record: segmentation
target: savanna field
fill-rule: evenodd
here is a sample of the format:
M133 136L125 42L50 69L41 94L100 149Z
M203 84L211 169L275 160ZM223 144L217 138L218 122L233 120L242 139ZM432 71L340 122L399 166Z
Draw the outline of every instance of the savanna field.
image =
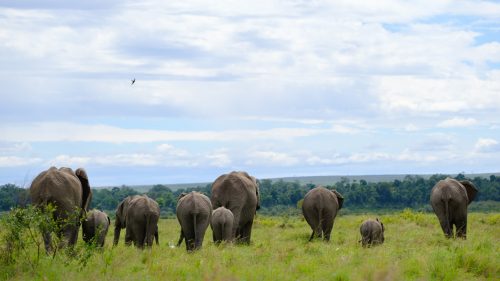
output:
M207 230L203 247L199 252L187 253L184 244L178 248L174 247L179 236L180 227L176 219L161 219L159 225L160 245L144 251L123 245L124 230L118 247L112 248L113 228L108 232L105 249L101 251L83 245L80 232L78 245L73 256L60 252L54 256L48 256L43 252L38 256L36 244L29 244L17 254L15 262L8 263L2 258L0 274L1 280L500 280L500 213L469 213L468 240L445 239L434 214L407 210L379 216L386 228L384 245L363 249L358 242L360 238L359 227L364 219L375 218L375 214L353 215L341 215L336 218L330 244L319 240L307 242L312 231L302 217L271 217L258 215L254 224L251 245L213 245L211 229ZM3 239L2 246L4 252L6 243Z

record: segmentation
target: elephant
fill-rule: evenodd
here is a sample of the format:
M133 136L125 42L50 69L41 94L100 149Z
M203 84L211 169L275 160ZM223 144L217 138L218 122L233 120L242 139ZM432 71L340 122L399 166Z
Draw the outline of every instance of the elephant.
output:
M198 192L193 191L189 193L182 193L179 197L176 209L176 214L181 227L180 237L177 246L179 247L185 238L186 250L191 251L196 250L201 248L203 243L205 233L211 220L212 210L212 205L208 197Z
M456 237L466 239L467 223L467 212L468 206L475 198L478 192L478 191L471 181L463 180L459 181L451 178L447 178L440 181L432 188L430 198L431 205L435 213L439 220L442 230L447 238L453 238L453 225L456 229Z
M212 185L211 194L212 207L217 208L222 206L232 211L234 218L234 222L231 236L239 243L249 244L250 242L253 221L257 210L260 209L260 202L259 186L256 179L245 172L239 171L233 171L233 172L219 176Z
M234 216L232 212L224 207L220 207L212 212L212 218L210 224L213 234L213 241L217 244L222 241L231 242L233 237L232 236L232 232L234 221Z
M377 217L375 220L371 219L366 220L361 224L360 229L360 233L362 238L360 241L363 247L369 247L372 245L376 245L381 244L385 241L384 234L385 230L384 225Z
M89 244L94 243L99 247L103 247L105 242L106 235L107 235L110 224L110 220L109 216L105 213L101 211L95 209L88 212L86 219L82 223L82 236L84 241Z
M158 223L160 215L160 209L158 203L146 195L135 195L126 197L118 206L116 212L114 239L113 245L118 245L121 229L126 228L125 240L125 244L129 245L133 243L137 247L141 249L145 246L151 247L153 243L153 239L156 239L156 244L159 245L158 232Z
M302 207L302 211L305 218L312 230L312 233L309 240L310 242L315 236L320 238L322 235L324 240L329 241L335 218L338 212L342 207L344 199L340 193L335 190L329 190L321 186L314 188L307 192L303 200Z
M75 172L70 168L62 167L58 169L55 167L50 167L49 169L40 173L32 182L30 188L30 194L33 205L43 210L47 210L47 206L51 205L55 208L52 215L57 227L56 234L60 239L59 248L67 246L73 247L77 241L80 224L80 222L84 217L92 198L92 193L86 171L82 168L78 168ZM51 230L44 230L43 236L46 252L48 253L52 251L51 238Z

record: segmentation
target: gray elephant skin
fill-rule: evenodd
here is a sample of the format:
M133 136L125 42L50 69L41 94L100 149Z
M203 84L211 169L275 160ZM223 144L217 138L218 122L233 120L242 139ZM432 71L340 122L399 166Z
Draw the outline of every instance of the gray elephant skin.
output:
M94 209L88 212L86 219L82 223L82 236L84 241L89 244L94 243L99 247L103 247L105 242L106 235L107 235L110 224L110 220L109 216L105 213L99 210Z
M30 194L33 205L37 206L38 208L45 209L48 204L52 204L55 208L53 216L60 230L57 234L61 240L60 248L67 245L72 247L77 241L80 223L81 219L85 216L85 212L90 204L92 196L87 174L83 168L79 168L74 173L71 168L63 167L59 169L52 167L47 170L40 173L33 181L30 187ZM51 232L43 232L45 248L47 252L52 251L51 236Z
M309 240L310 242L315 237L323 237L324 240L329 241L335 218L338 212L342 208L344 197L335 190L329 190L321 186L312 189L305 195L302 206L302 211L305 218L312 230L312 233Z
M186 247L187 251L199 250L202 246L206 230L207 229L211 219L212 209L212 205L209 198L201 193L193 191L189 193L182 193L179 197L176 209L176 213L181 229L180 237L177 246L181 245L183 239L185 239Z
M259 200L260 202L259 187L256 179L245 172L237 172L233 171L233 172L219 176L212 185L211 196L211 200L213 208L217 208L222 206L228 209L233 213L234 221L232 233L232 237L239 243L250 243L251 234L254 217L257 211L260 207Z
M430 198L431 205L435 213L439 220L442 230L447 238L451 238L454 236L453 231L453 225L456 229L456 237L466 239L467 227L467 218L468 206L475 198L478 192L475 186L469 181L465 180L459 181L451 178L447 178L440 181L432 188Z
M213 241L217 244L223 241L230 242L233 240L232 233L234 221L234 216L230 210L224 207L220 207L214 210L212 214L212 218L210 224L212 230L213 236Z
M158 203L146 195L134 195L126 198L121 202L117 208L115 222L114 245L118 244L121 229L126 228L125 239L125 244L129 246L132 242L136 247L141 248L145 246L151 247L153 243L153 239L156 239L156 244L159 245L158 232L158 223L160 215L160 209Z
M377 217L375 220L369 219L363 222L360 227L360 233L362 238L360 241L363 247L369 247L373 245L377 245L383 243L385 239L384 234L385 229L383 224Z

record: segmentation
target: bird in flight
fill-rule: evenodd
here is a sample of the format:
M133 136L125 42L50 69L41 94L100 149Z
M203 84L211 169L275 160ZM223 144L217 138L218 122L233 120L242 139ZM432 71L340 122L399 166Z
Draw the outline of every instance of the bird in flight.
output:
M131 85L133 85L135 82L136 81L134 77L131 81Z

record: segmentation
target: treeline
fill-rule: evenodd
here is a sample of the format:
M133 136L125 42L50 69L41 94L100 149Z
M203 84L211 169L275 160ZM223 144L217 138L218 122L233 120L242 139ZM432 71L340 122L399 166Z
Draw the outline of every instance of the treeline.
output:
M429 195L432 188L438 181L447 177L446 175L434 175L427 179L420 176L407 176L402 180L395 180L391 182L368 182L364 180L356 181L345 178L340 181L326 187L330 189L336 189L345 197L344 206L346 210L398 209L410 208L422 210L429 210ZM305 194L317 185L311 184L301 184L297 182L273 181L264 179L259 181L260 189L262 213L277 215L291 209L297 210ZM145 194L154 199L159 203L163 216L170 216L174 214L179 193L195 190L210 196L211 184L185 189L172 190L166 185L155 185ZM93 189L93 197L91 207L108 211L112 214L118 204L126 197L141 193L127 186L122 186L109 189ZM472 179L466 177L460 173L455 179L462 180L467 179L472 181L479 191L476 201L491 201L500 202L500 178L492 175L488 178L476 177ZM21 206L29 204L29 196L27 190L11 184L0 186L0 210L5 211L14 206ZM498 204L485 203L486 209L498 207Z

